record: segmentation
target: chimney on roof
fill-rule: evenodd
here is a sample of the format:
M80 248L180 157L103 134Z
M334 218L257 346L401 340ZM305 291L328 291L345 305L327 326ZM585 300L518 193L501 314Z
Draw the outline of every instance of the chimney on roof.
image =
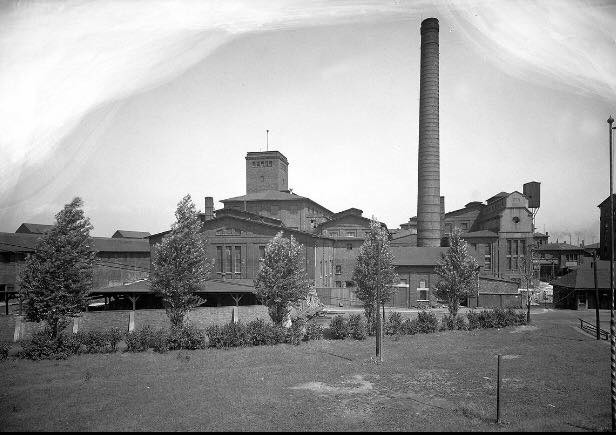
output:
M205 221L212 220L214 217L214 210L213 197L207 196L205 197L204 212L204 219Z

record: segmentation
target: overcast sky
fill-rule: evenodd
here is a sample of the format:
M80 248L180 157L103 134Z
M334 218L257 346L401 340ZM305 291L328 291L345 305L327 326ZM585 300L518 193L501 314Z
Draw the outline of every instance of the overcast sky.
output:
M537 216L537 229L555 236L598 242L598 205L609 193L608 115L616 112L616 3L612 1L341 1L150 1L104 1L2 2L0 12L0 231L14 231L21 222L52 223L54 214L75 195L83 197L96 236L109 236L117 229L158 232L169 228L177 202L188 192L202 210L204 196L214 196L216 209L223 206L217 201L245 193L245 154L265 149L265 130L270 129L270 149L282 152L289 160L289 187L335 212L354 206L395 228L416 214L420 28L421 20L436 16L440 22L440 78L441 188L448 212L503 191L521 190L526 181L541 181L541 207Z

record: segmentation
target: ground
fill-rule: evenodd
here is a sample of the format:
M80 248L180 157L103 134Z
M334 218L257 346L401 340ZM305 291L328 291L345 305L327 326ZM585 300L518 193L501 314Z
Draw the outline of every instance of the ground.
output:
M364 341L315 341L297 346L285 345L227 350L175 351L160 355L152 352L137 354L124 353L77 356L64 361L35 362L10 359L1 363L0 412L1 430L141 430L303 430L473 430L506 431L607 430L610 425L610 350L608 342L596 340L579 329L578 316L593 322L594 313L537 309L533 310L531 326L493 330L444 332L403 337L398 340L387 338L384 342L384 362L381 366L373 361L375 338ZM501 425L496 424L496 376L497 354L502 354ZM602 320L609 320L609 312L601 312Z

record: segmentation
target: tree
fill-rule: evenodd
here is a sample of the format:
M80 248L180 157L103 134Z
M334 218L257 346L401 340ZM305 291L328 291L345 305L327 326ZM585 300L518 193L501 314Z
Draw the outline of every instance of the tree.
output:
M194 294L206 280L212 270L212 264L206 254L206 242L200 233L201 223L190 195L186 195L178 204L175 214L176 221L172 226L170 231L153 250L151 281L152 289L163 298L163 302L172 327L182 327L186 315L193 308L203 303L203 299Z
M282 325L290 314L291 306L296 305L301 301L306 299L309 293L310 285L304 266L304 261L301 245L291 236L287 240L280 231L267 245L265 249L265 255L254 281L257 297L267 306L270 317L276 325Z
M87 307L88 293L91 288L93 279L93 267L96 255L90 232L92 226L82 210L83 202L80 197L75 197L72 201L64 206L63 210L56 214L56 222L49 231L41 236L37 242L34 253L28 256L18 278L19 284L26 297L25 311L27 321L46 321L52 338L56 338L66 325L69 317L74 317Z
M534 255L535 245L529 245L527 250L528 254L522 260L519 266L519 270L522 282L522 283L526 285L527 303L527 323L530 323L531 292L530 289L534 287L535 280L534 261Z
M469 296L473 291L476 284L478 271L478 264L474 257L468 253L466 242L461 237L461 230L455 227L449 239L450 246L446 254L441 254L441 258L436 266L435 271L439 277L435 290L437 297L443 300L447 301L449 312L452 317L456 317L458 312L460 302Z
M377 284L380 289L380 295L379 304L383 305L390 300L395 290L392 286L399 280L393 265L393 256L390 250L389 235L379 222L373 219L370 224L370 232L366 234L366 239L360 248L353 274L353 279L357 285L356 296L363 304L366 317L369 325L374 325L377 295Z

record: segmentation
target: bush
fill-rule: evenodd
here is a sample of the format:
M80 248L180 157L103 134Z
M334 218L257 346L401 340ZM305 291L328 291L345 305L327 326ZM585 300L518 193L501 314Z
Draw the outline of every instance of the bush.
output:
M389 316L385 325L385 334L390 335L400 335L402 332L402 328L403 320L402 315L398 312L391 312Z
M441 331L448 330L464 330L468 329L463 317L461 316L456 316L454 317L449 314L445 314L442 319L440 329Z
M83 346L83 352L92 354L97 353L106 353L112 351L111 345L109 343L109 336L107 331L99 330L94 330L86 332L78 332L75 336L76 342L80 343L79 352L81 352L81 346Z
M7 342L0 342L0 361L4 360L8 357L9 351L11 347L11 343Z
M130 333L126 334L125 340L127 345L127 351L132 352L140 352L148 350L151 347L153 347L154 337L155 333L153 329L150 325L145 325L139 329Z
M418 321L417 319L412 319L412 320L407 318L402 322L401 327L400 333L404 335L413 335L418 333L419 332Z
M257 319L246 324L247 333L250 339L250 344L256 346L263 345L267 345L274 344L271 330L272 326L268 324L262 319Z
M348 320L344 316L340 315L336 315L330 322L329 331L330 334L333 339L345 339L350 333Z
M367 322L365 318L362 314L354 314L349 316L348 323L348 329L350 336L356 340L365 340L367 336Z
M22 349L18 354L19 358L35 360L50 359L66 359L71 355L75 354L75 341L72 335L59 334L56 338L52 338L51 330L45 328L44 330L37 332L32 335L31 339L22 343Z
M118 345L122 339L123 339L125 334L118 328L114 327L107 331L108 337L108 342L112 352L114 352L118 350Z
M299 345L304 338L306 331L306 319L299 317L292 321L291 327L287 329L286 338L287 343L295 345Z
M323 327L315 323L308 323L307 327L306 328L306 332L305 339L310 341L311 340L321 340L323 337Z
M501 328L511 326L526 324L526 317L524 313L517 313L511 308L505 310L501 308L496 308L492 310L485 310L478 312L472 312L467 313L467 317L469 325L468 329L489 328Z
M153 348L154 351L160 353L166 353L169 349L169 341L170 335L168 331L163 328L153 331L150 336L148 346Z
M231 322L221 326L217 325L212 325L206 329L206 334L209 340L209 346L217 348L225 348L251 345L252 343L247 326L240 322L236 323Z
M206 335L202 330L191 324L185 324L180 327L175 327L171 329L168 337L169 349L184 349L189 350L204 349L208 346L208 341Z
M437 331L438 327L438 321L435 314L432 312L422 311L418 313L417 322L417 332L422 333L432 333Z

